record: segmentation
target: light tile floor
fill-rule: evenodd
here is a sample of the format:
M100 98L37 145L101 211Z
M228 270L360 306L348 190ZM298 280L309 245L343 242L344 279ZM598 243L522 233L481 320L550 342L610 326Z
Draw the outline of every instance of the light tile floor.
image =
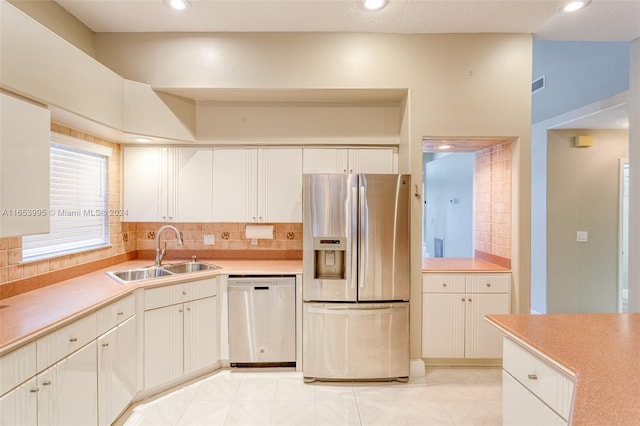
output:
M119 422L127 426L198 425L328 425L445 425L454 426L501 425L502 395L501 370L497 368L429 368L425 377L412 379L407 383L303 383L302 374L297 372L273 372L222 370L171 393L134 407L128 416Z

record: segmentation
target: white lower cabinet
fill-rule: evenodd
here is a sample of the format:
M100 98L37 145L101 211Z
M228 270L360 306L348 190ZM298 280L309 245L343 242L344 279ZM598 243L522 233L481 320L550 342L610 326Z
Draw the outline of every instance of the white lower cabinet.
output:
M207 280L152 289L145 291L144 334L144 388L148 390L214 364L218 361L218 314L215 279ZM184 300L184 303L174 303L178 300Z
M570 414L574 385L573 379L559 369L540 357L531 350L527 349L509 338L505 337L503 345L504 349L503 362L503 422L505 426L533 425L537 426L552 425L567 425Z
M536 426L553 425L560 426L567 425L566 421L507 373L503 370L503 425L508 426Z
M96 340L57 363L43 372L37 375L38 400L37 405L37 422L38 426L51 425L70 426L74 425L83 426L97 424L97 375Z
M502 334L484 320L486 314L510 314L510 274L423 274L422 357L427 358L500 358L502 354Z
M132 349L136 347L136 321L135 316L125 321L100 337L97 342L98 356L98 425L110 425L124 410L133 399L136 392L137 357L132 353Z
M0 425L25 426L37 425L37 400L38 398L36 377L34 377L6 394L0 398Z

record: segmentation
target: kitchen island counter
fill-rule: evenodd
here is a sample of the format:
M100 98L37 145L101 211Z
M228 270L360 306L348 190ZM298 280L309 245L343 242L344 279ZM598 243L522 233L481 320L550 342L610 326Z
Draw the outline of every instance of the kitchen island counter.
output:
M221 275L298 274L302 273L302 260L231 260L197 259L202 261L220 266L222 269L169 276L125 284L120 284L108 276L105 272L140 268L152 265L154 261L146 260L132 260L38 289L0 300L0 356L8 352L78 318L131 293L136 289L159 286L213 277ZM165 263L178 262L174 260Z
M575 385L570 420L571 425L636 425L640 416L640 314L551 314L549 315L487 315L487 320L507 334L507 336L542 356L562 369L570 371L575 377Z

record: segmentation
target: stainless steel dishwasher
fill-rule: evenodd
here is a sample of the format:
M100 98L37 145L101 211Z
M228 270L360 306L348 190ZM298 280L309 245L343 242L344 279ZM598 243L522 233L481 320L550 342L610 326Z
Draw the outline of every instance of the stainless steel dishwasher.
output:
M228 282L229 318L229 353L231 367L290 366L295 366L296 358L295 276L231 276Z

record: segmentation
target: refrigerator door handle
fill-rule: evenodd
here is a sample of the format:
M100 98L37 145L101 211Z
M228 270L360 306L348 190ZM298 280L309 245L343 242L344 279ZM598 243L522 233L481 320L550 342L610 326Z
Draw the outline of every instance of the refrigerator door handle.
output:
M358 187L354 185L351 189L351 220L347 222L349 227L346 234L349 236L350 252L351 257L348 261L351 266L349 269L349 275L347 279L350 284L350 288L354 289L357 285L357 277L356 273L358 266L358 244L355 244L358 236L358 205L355 200L358 200Z
M367 253L362 252L368 250L368 247L365 241L368 234L368 225L365 219L365 183L364 178L360 176L359 185L359 208L357 216L359 225L359 229L357 237L360 252L358 254L358 280L359 288L364 288L365 280L365 270L364 259L367 258Z
M350 315L371 315L372 313L379 314L388 314L401 312L407 308L399 307L378 307L356 308L350 308L346 309L341 307L322 307L324 308L308 306L306 310L310 313L327 314L334 314L347 313Z

